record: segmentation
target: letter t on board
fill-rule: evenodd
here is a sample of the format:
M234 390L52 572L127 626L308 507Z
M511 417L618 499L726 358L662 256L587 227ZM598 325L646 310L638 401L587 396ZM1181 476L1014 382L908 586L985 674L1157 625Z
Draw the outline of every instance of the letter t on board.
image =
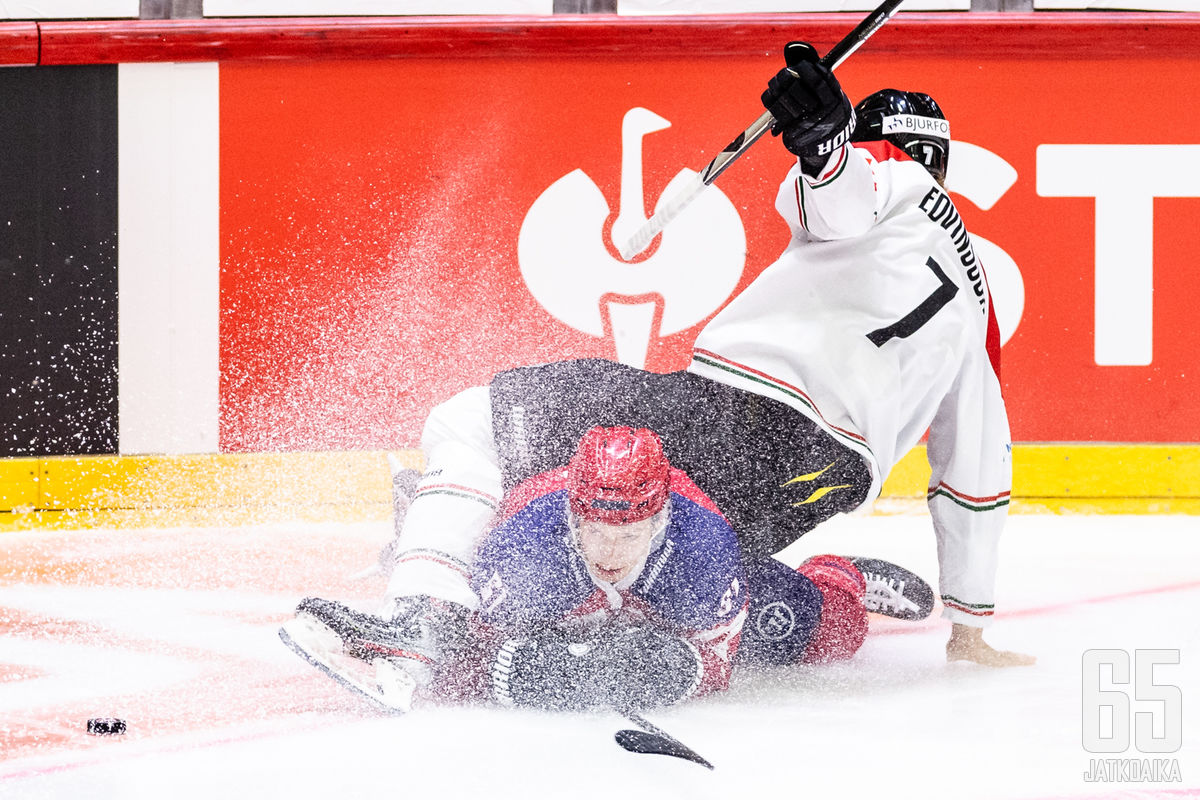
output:
M1037 193L1044 197L1095 197L1095 362L1102 366L1145 366L1153 361L1153 201L1155 197L1200 197L1200 145L1046 145L1037 147Z

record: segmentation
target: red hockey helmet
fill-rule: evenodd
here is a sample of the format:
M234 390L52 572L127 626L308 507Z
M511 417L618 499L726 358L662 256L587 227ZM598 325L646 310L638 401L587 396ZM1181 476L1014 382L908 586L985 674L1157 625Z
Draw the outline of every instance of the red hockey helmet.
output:
M595 426L584 434L568 466L569 506L572 513L581 518L616 525L628 524L649 518L664 508L669 492L669 463L664 454L661 440L652 430L641 428Z

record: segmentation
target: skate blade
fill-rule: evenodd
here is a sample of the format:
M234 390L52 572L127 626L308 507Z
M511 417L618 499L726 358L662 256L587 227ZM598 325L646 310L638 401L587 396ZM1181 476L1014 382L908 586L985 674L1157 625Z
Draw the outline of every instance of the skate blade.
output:
M393 709L405 712L410 711L413 703L413 699L418 687L416 679L407 671L384 658L376 658L373 663L375 670L375 683L383 702Z
M396 672L403 672L381 658L368 663L344 653L341 639L329 628L303 612L282 625L278 632L281 641L296 654L346 688L370 701L378 707L391 712L406 712L410 710L415 686L405 691L402 680L386 673L386 688L380 685L380 662Z

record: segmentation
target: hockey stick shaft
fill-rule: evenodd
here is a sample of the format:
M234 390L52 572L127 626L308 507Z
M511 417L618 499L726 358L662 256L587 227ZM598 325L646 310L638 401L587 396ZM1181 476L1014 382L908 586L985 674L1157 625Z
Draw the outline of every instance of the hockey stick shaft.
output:
M630 238L620 250L621 256L627 260L638 254L708 186L712 184L724 171L770 129L775 120L768 110L732 141L691 181L657 210ZM865 18L821 59L822 64L832 70L838 66L864 43L895 14L903 0L885 0Z

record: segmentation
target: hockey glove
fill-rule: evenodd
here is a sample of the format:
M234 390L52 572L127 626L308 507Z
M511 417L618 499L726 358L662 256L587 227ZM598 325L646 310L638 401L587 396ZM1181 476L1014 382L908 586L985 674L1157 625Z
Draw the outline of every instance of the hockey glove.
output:
M598 642L596 659L602 667L598 681L607 691L611 700L610 705L619 709L641 709L674 704L693 694L700 684L703 670L700 655L690 643L679 637L649 626L624 628Z
M627 710L674 704L693 693L700 681L701 663L697 651L683 639L650 627L605 630L602 635L587 641L573 641L562 632L550 631L505 641L497 653L491 669L493 695L501 704L533 707L551 710L582 710L604 708Z
M776 120L772 128L773 135L781 135L784 146L800 158L806 174L817 174L833 151L848 141L854 129L855 118L852 106L831 70L820 63L816 50L809 43L794 41L787 44L784 51L787 66L769 81L767 90L762 95L762 103Z

